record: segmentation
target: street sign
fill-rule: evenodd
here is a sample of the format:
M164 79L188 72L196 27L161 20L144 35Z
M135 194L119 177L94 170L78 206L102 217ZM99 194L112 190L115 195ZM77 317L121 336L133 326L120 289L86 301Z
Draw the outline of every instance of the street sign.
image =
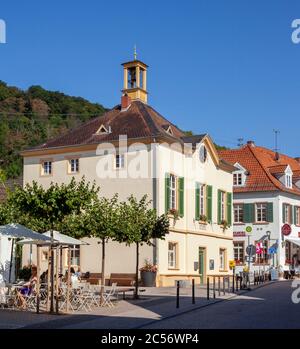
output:
M252 233L252 227L251 226L247 226L245 229L247 233L250 233L248 234Z
M231 270L232 269L235 268L236 264L234 260L230 260L229 262L229 266Z
M250 262L249 261L253 263L255 262L255 256L250 256L252 257L246 256L245 259L246 262Z
M247 234L243 231L239 231L237 232L233 232L233 237L245 237L246 235Z
M269 249L268 253L270 254L274 254L277 253L277 247L271 246Z
M288 224L284 224L281 229L282 234L286 236L290 235L292 230L290 225Z
M263 252L263 246L262 242L258 242L256 245L256 254L262 254Z
M246 253L250 256L252 256L256 254L256 249L254 245L248 245L246 249Z

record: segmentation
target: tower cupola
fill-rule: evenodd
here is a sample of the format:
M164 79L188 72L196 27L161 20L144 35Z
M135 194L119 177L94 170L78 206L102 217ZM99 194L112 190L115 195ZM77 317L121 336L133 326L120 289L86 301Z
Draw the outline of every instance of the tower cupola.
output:
M128 96L132 100L139 100L147 104L148 91L147 93L147 70L148 66L140 60L137 60L136 49L134 55L134 60L129 62L124 63L122 64L124 71L124 85L122 90L123 94Z

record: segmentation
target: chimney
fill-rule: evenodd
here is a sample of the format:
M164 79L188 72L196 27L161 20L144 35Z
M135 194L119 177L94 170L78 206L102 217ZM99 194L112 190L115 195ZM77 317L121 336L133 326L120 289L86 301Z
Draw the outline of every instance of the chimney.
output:
M280 155L278 151L276 151L275 154L275 160L278 161L280 160Z
M254 147L255 147L255 145L254 141L250 140L248 142L247 140L247 145Z
M121 100L121 110L127 110L128 106L129 107L131 103L131 98L125 93L126 94L122 95Z
M300 162L300 157L296 157L294 158L299 164Z

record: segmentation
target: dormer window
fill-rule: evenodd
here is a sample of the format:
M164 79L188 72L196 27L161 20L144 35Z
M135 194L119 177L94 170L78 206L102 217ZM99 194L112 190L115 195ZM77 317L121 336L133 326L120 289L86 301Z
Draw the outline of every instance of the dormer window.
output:
M292 175L288 174L286 174L285 180L285 184L287 188L292 188Z
M97 131L96 134L105 134L110 133L109 130L110 129L108 129L102 124Z
M234 165L238 170L233 173L233 186L237 187L239 186L243 186L245 185L246 177L246 169L241 166L241 165L237 163Z
M284 181L285 179L285 184L286 188L288 188L292 189L293 184L292 179L293 181L293 173L291 167L288 165L284 172L285 176Z
M238 172L240 173L234 173L233 176L233 185L236 186L241 186L243 182L242 173Z

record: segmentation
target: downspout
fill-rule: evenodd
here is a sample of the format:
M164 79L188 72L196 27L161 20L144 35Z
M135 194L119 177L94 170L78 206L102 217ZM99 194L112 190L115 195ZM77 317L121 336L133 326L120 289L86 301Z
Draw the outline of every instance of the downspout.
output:
M156 140L154 137L152 145L151 143L152 162L151 160L152 166L152 180L153 208L157 210L157 214L160 214L159 209L159 204L158 181L158 175L157 170L159 167L157 163L159 159L158 158L157 149L158 143L157 145ZM155 245L153 249L153 264L159 265L159 239L155 239L154 243Z

